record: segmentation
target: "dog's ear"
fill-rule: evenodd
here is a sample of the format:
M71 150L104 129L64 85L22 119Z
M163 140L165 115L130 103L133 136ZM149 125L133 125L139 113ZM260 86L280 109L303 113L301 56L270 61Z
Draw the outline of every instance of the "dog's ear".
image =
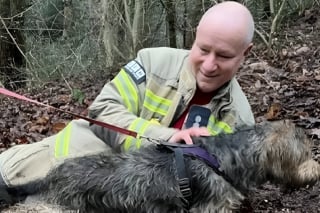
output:
M299 165L298 170L297 180L296 180L298 185L312 185L316 183L316 182L320 180L320 164L314 160L312 159L310 159L306 161Z

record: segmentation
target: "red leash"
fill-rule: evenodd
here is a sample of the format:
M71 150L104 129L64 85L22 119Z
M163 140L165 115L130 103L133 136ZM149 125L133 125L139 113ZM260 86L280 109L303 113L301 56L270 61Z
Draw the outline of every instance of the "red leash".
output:
M131 136L136 138L140 138L141 136L138 135L138 133L133 131L122 128L106 123L89 118L84 116L60 109L43 103L30 99L26 97L13 92L8 90L4 88L0 88L0 94L1 94L12 97L29 102L39 105L51 108L58 111L69 114L95 124L109 129L113 130L117 132Z

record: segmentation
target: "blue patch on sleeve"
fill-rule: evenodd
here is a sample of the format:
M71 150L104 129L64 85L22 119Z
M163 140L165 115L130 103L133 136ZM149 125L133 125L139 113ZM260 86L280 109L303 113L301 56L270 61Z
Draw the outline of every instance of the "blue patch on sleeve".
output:
M134 60L133 60L124 66L124 70L128 73L137 84L139 84L145 81L146 77L145 71L141 64Z

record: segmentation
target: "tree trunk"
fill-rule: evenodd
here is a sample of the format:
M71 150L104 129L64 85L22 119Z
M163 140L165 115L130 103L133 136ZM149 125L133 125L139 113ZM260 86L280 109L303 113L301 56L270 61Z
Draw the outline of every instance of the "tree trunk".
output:
M173 0L168 0L166 1L165 2L166 14L168 26L169 42L169 46L172 47L176 47L176 16L175 5Z
M120 42L120 38L124 38L125 36L121 27L121 23L123 23L123 18L122 20L121 14L119 14L121 2L118 0L109 1L105 0L101 0L101 6L103 10L102 18L103 22L103 29L102 38L104 46L106 58L106 63L105 63L107 67L115 67L117 62L125 60L126 57L125 52L128 50L121 51ZM121 42L126 43L125 38Z
M202 0L204 1L186 1L186 21L185 40L185 47L187 48L191 48L195 38L196 28L200 19L204 13L208 8L212 6L212 2L206 1Z
M0 0L0 77L4 84L4 86L12 89L24 85L26 72L24 72L25 68L24 47L24 37L19 29L23 24L23 18L20 16L15 16L19 13L24 9L24 1L18 0Z
M176 47L179 48L185 48L185 39L187 30L186 27L186 7L185 9L186 4L185 0L177 0L179 1L175 1L175 15L176 13L175 19L176 27L175 25L176 31L175 29L176 35Z
M72 0L66 0L64 1L64 5L63 14L64 14L63 21L63 33L62 35L64 39L67 39L68 36L69 38L69 34L71 30L72 26L72 21L70 20L73 20L72 15Z

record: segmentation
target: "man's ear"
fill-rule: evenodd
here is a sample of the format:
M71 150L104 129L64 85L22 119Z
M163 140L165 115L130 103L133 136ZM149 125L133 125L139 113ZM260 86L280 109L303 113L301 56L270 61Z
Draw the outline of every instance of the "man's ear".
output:
M244 52L244 56L247 56L252 48L253 47L253 43L250 43L247 47L245 51Z

